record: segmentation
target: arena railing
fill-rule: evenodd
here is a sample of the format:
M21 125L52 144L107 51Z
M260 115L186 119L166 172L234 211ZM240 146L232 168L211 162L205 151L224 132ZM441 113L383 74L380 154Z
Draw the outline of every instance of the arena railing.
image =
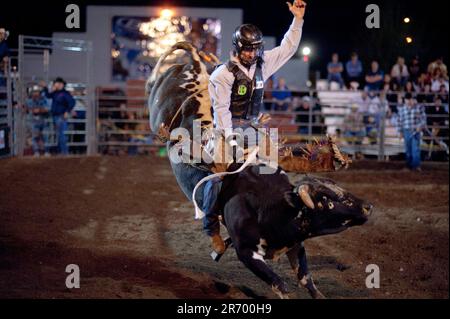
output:
M307 142L323 138L328 134L336 137L337 141L344 151L354 156L366 156L383 160L404 154L404 143L400 136L391 112L380 112L376 114L370 114L380 119L373 124L363 123L365 135L356 137L347 137L344 128L344 120L350 112L352 101L343 99L334 101L320 98L323 96L337 94L358 96L362 91L328 91L306 90L291 90L292 100L287 111L279 111L269 110L262 107L263 111L269 113L272 118L270 125L279 128L279 136L285 140L288 145ZM97 135L99 152L104 154L129 153L159 153L163 145L150 130L148 121L147 98L143 96L128 96L123 92L119 94L96 94L97 114ZM436 130L448 130L448 114L444 115L433 115L429 117L442 121L447 121L445 125L435 125L429 126L423 137L422 150L430 153L435 152L448 152L448 134L443 136L436 134ZM307 95L312 101L312 106L306 111L295 110L300 99ZM267 98L263 101L265 106L275 102L275 99ZM392 107L398 104L385 101L383 105ZM431 107L435 103L425 103L424 107ZM403 92L390 92L397 95ZM307 117L307 122L298 122L303 120ZM276 90L267 90L267 94ZM437 94L431 92L430 96Z

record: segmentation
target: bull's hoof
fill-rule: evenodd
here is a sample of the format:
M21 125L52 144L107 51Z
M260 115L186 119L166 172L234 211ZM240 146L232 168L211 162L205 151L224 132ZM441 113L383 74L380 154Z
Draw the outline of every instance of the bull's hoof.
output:
M272 285L272 291L281 299L289 299L288 290L286 285L283 281L283 283L277 285L275 284Z
M326 299L326 297L318 290L317 290L313 292L310 292L312 298L315 299Z
M312 277L311 274L307 274L301 279L300 279L298 283L300 287L302 287L306 288L313 299L326 299L326 297L319 291L315 285Z

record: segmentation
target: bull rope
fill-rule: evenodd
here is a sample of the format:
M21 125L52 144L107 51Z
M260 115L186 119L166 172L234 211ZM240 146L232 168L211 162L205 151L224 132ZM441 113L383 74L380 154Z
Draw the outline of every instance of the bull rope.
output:
M236 174L241 172L252 162L257 159L256 158L257 154L259 150L259 146L258 146L248 155L247 159L242 166L238 169L234 171L230 172L221 172L209 175L205 177L198 182L194 188L192 197L195 209L195 219L201 219L205 217L205 213L199 208L195 198L195 195L198 188L204 183L216 177L221 177L223 176Z

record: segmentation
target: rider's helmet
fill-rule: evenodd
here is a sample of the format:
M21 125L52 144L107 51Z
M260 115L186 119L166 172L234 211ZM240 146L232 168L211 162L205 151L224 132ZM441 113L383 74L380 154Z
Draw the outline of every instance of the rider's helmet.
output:
M240 61L242 62L246 62L251 65L255 63L258 59L262 59L264 47L263 35L259 28L254 25L250 24L243 24L236 29L233 35L232 40L233 45L235 51L238 56L244 50L256 50L256 55L254 59L250 61Z

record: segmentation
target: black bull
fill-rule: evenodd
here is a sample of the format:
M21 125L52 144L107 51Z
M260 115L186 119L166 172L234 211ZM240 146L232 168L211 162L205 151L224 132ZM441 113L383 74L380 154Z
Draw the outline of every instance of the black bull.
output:
M223 221L229 233L239 258L253 273L270 285L281 298L287 295L287 285L266 265L266 260L279 258L283 254L287 255L301 286L306 287L313 298L322 296L315 286L308 269L303 241L312 237L340 232L352 226L363 224L370 213L371 206L342 189L331 180L307 177L297 185L292 185L284 172L280 169L274 174L259 174L259 166L251 166L238 174L225 177L218 201L219 208L223 216ZM150 125L154 133L163 128L168 132L178 127L183 127L192 133L192 121L199 118L202 122L202 129L212 128L212 114L210 100L207 88L209 76L207 67L210 60L207 56L199 54L191 44L183 42L176 45L160 59L147 85L149 95ZM192 201L192 191L199 180L210 174L191 165L183 163L175 164L171 162L174 174L180 187L188 198ZM158 73L164 59L176 49L183 49L191 55L191 63L176 64L160 75ZM202 189L198 189L196 200L202 207Z

